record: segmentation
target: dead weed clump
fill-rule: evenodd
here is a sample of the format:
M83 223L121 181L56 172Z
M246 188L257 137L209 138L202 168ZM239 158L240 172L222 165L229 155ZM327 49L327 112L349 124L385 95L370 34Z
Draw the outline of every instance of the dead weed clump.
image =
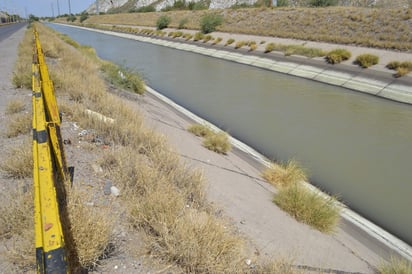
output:
M33 159L31 146L29 141L26 141L21 144L11 148L7 154L5 158L0 165L0 169L4 171L10 178L21 179L28 178L32 176L33 166Z

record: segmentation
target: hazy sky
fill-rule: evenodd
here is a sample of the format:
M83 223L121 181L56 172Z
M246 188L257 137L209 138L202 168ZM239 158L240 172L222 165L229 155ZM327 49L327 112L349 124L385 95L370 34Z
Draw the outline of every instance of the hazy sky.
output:
M7 12L15 14L16 13L24 17L27 9L27 15L32 14L40 17L45 16L52 16L52 6L53 4L54 14L56 17L58 14L58 5L60 9L60 14L69 13L69 1L70 1L71 11L73 14L79 13L86 9L89 5L96 1L95 0L0 0L0 10L6 10Z

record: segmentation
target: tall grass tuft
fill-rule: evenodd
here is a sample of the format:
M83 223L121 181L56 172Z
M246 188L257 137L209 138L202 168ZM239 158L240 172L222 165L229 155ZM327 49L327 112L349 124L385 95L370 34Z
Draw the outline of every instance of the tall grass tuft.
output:
M269 168L265 169L262 175L265 179L275 186L286 187L303 181L307 181L307 175L305 171L296 161L292 160L284 164L280 164L272 163Z
M208 149L221 154L227 154L227 152L231 150L231 144L227 133L224 132L221 132L212 134L206 136L203 142L203 146L207 148Z
M363 54L356 57L355 63L362 67L363 68L368 68L379 63L379 57L375 55L369 54Z
M378 268L378 273L381 274L412 274L412 263L405 260L393 257L388 263L382 263Z
M403 62L396 61L392 61L386 65L387 68L392 70L396 70L395 78L396 77L401 77L407 74L412 71L412 62L407 61Z
M281 208L287 212L297 220L307 224L319 230L319 231L328 233L333 232L339 220L339 210L335 203L336 198L330 197L323 197L316 193L309 190L300 183L295 183L287 187L281 188L277 194L274 197L273 201Z
M213 132L211 128L205 125L199 124L194 124L188 127L188 131L192 133L197 136L201 137L205 137L209 135L213 134Z
M328 63L333 64L337 64L347 60L350 59L351 55L351 54L348 50L344 49L336 49L327 53L325 58Z

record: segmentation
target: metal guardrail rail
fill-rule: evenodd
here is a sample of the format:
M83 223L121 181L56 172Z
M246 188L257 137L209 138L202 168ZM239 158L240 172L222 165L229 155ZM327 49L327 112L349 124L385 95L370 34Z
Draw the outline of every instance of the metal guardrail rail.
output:
M69 175L65 159L60 130L61 119L59 114L52 81L50 79L44 56L37 31L34 28L34 40L35 44L33 52L32 77L32 86L33 94L32 98L33 112L33 159L34 165L33 169L34 191L35 244L36 250L37 273L69 273L61 216L62 205L65 201L65 196L64 185L68 180Z

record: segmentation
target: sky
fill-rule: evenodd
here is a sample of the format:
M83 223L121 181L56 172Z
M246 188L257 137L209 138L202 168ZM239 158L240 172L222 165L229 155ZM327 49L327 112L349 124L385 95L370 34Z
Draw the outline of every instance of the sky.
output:
M58 14L58 5L60 9L60 14L69 13L69 1L71 8L71 12L75 14L83 11L93 3L96 1L94 0L0 0L0 10L10 13L14 14L18 14L23 17L27 15L33 14L39 17L51 16L53 15L52 10L54 10L54 15L57 16Z

